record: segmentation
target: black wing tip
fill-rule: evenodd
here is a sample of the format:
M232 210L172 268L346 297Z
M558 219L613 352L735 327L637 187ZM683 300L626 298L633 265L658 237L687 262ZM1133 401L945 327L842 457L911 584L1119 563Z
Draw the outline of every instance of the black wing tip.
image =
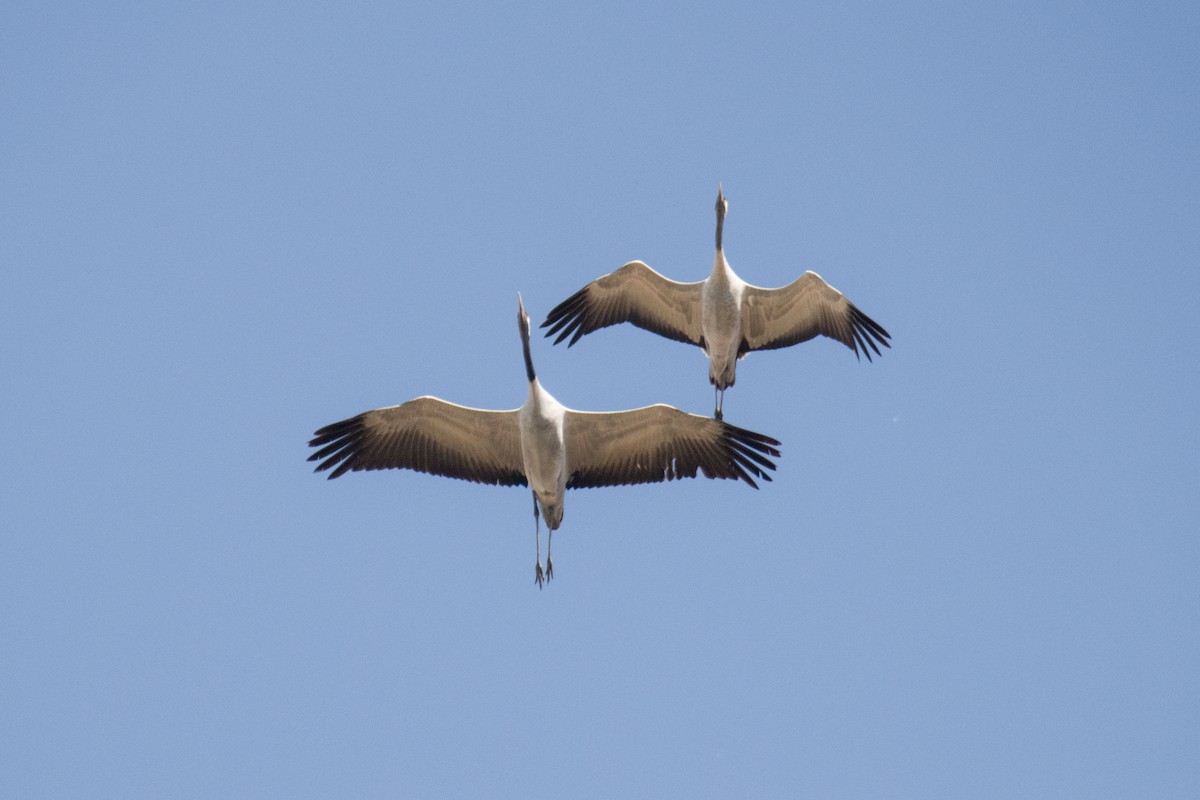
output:
M555 337L553 344L558 345L570 337L568 348L592 329L586 326L588 309L586 302L588 287L585 287L552 309L540 327L549 329L544 334L546 338Z
M579 315L579 308L587 292L587 287L584 287L557 305L547 314L546 318L538 327L543 328L552 328L546 335L551 335L560 327Z
M724 431L726 452L735 473L729 477L739 478L754 489L760 489L754 478L769 482L773 480L768 471L777 469L777 465L769 458L779 458L781 443L772 437L720 421Z
M359 451L358 447L364 428L363 413L351 418L327 425L314 432L314 437L309 441L308 446L322 448L308 456L306 460L310 462L319 461L313 471L318 473L333 469L327 477L330 481L354 468L356 457Z
M878 345L891 349L889 341L891 334L884 328L864 313L854 305L850 303L850 325L852 340L849 344L859 359L860 354L865 355L869 362L873 361L871 352L878 356L882 356L882 352Z
M721 421L724 426L734 440L743 441L778 458L781 454L776 448L782 447L781 442L775 438Z

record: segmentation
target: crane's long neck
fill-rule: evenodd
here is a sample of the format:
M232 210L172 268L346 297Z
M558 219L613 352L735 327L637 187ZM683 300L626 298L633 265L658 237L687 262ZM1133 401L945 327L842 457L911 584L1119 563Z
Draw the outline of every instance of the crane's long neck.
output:
M527 374L528 381L532 383L536 380L536 376L532 360L530 344L529 322L527 316L520 322L520 327L523 349L524 358Z
M728 286L731 272L723 252L723 225L727 209L727 203L719 184L717 201L715 207L717 220L716 224L715 243L716 248L715 252L713 272L709 282Z
M723 195L723 191L719 183L718 191L718 195L715 208L717 217L715 240L716 252L720 254L722 250L722 239L723 225L727 207L727 203Z
M723 225L725 213L723 202L718 202L717 209L717 220L715 238L715 245L718 252L722 251L722 239Z

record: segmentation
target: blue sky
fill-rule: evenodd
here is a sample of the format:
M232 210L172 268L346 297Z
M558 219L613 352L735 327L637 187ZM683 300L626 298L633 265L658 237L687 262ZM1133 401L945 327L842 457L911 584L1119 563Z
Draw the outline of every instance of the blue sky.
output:
M1194 797L1200 794L1200 512L1195 321L1200 289L1200 14L1192 4L716 4L298 5L253 3L201 5L8 3L0 27L0 340L8 453L0 468L0 795L16 797ZM700 280L710 270L717 181L731 201L724 239L730 263L747 282L776 287L813 268L892 333L894 348L870 364L829 340L747 357L726 400L726 419L784 442L776 480L761 490L710 480L571 493L555 548L556 580L536 590L529 494L403 472L354 474L330 483L311 473L305 441L319 425L428 393L475 407L516 408L526 393L515 321L517 290L536 319L587 282L637 257L675 280ZM607 411L661 402L708 414L713 401L701 352L624 326L589 336L570 350L536 340L533 354L545 387L572 408Z

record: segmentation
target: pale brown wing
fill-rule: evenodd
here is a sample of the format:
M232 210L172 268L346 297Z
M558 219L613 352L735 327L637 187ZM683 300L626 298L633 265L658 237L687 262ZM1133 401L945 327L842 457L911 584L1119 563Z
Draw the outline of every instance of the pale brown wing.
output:
M667 279L640 261L632 261L613 272L590 283L554 308L540 327L550 329L544 334L548 337L556 335L555 345L570 337L569 347L584 335L605 327L626 322L668 338L701 346L703 336L700 311L702 283L679 283Z
M489 411L461 406L432 397L421 397L400 405L372 410L317 430L308 445L320 448L307 459L319 462L314 471L333 470L328 478L336 478L348 471L392 469L407 469L474 482L509 486L526 485L518 425L518 411Z
M823 335L842 343L871 360L871 351L880 356L879 344L889 348L890 333L862 312L843 295L814 272L808 271L792 283L780 288L768 289L748 285L744 288L742 310L742 341L738 353L786 347Z
M778 440L707 417L693 415L667 405L655 405L634 410L606 413L568 411L566 421L568 488L580 488L657 482L695 477L700 473L709 478L740 479L757 489L753 476L770 482L768 471L775 469L775 464L766 457L779 457Z

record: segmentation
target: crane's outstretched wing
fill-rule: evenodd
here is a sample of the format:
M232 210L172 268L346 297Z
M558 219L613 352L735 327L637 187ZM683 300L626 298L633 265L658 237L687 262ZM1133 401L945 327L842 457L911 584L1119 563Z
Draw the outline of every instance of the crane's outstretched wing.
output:
M634 410L606 413L567 411L566 426L568 489L646 483L696 477L698 472L709 478L740 479L757 489L753 476L768 481L775 464L766 457L780 457L778 440L707 417L693 415L667 405L656 405Z
M744 288L742 310L742 340L738 355L751 351L786 347L822 335L835 339L871 360L871 349L877 355L882 355L878 345L890 348L890 334L814 272L808 271L792 283L778 289L768 289L748 285Z
M320 448L307 459L319 462L314 471L333 470L328 478L336 478L348 471L400 468L482 483L510 486L526 485L518 425L518 411L489 411L461 406L432 397L421 397L400 405L372 410L317 430L308 445Z
M700 310L702 283L679 283L667 279L640 261L632 261L613 272L591 282L552 310L540 327L550 329L544 334L548 337L556 335L555 345L570 337L569 347L584 335L605 327L625 322L671 339L702 346L703 335Z

